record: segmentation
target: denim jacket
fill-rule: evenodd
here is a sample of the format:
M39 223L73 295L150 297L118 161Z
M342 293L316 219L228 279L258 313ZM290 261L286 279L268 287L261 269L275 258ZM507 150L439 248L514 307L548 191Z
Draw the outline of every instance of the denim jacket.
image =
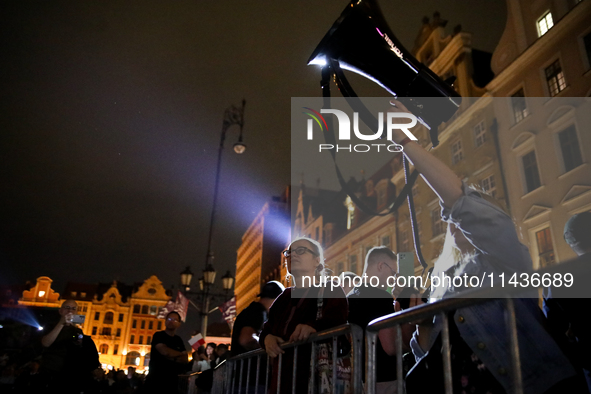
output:
M450 210L442 206L442 219L450 223L454 223L476 249L476 255L461 267L462 274L474 275L496 273L532 272L532 263L527 247L520 243L513 223L510 217L499 208L482 198L478 192L463 185L464 194ZM575 371L560 349L542 325L542 315L535 298L514 299L517 324L517 331L524 393L530 394L542 393L560 381L574 375ZM511 373L510 342L504 315L505 304L503 300L493 300L484 304L458 309L453 315L454 321L464 341L486 366L508 393L514 392ZM430 334L427 351L421 348L415 333L411 341L411 347L417 361L424 359L440 334L442 329L441 319L434 317L434 326Z

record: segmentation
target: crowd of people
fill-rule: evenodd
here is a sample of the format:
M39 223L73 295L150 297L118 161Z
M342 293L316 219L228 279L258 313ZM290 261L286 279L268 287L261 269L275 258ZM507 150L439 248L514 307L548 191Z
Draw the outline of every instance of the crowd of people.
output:
M72 322L77 308L74 300L66 300L59 309L60 321L40 340L44 348L43 356L17 368L5 354L0 359L0 388L2 392L123 393L152 393L174 392L178 386L178 375L192 370L199 373L196 383L197 393L208 394L212 389L213 371L229 357L262 348L272 360L269 391L308 393L308 381L313 380L318 392L352 394L350 345L346 336L338 337L338 364L332 365L332 340L299 346L293 375L295 348L281 346L287 343L305 341L312 334L348 323L365 328L374 319L426 303L424 289L389 287L388 279L399 275L397 255L387 247L373 247L365 257L363 275L376 280L356 287L343 280L344 286L313 286L329 276L321 244L312 239L303 237L294 240L284 252L293 287L285 288L275 280L264 285L257 301L253 302L236 317L230 345L209 343L193 353L192 367L184 342L176 333L182 322L179 312L171 312L166 316L165 329L154 335L148 376L136 374L134 369L104 372L101 368L94 342ZM532 272L532 262L527 247L520 243L513 221L495 199L466 185L453 171L400 130L393 129L392 137L439 198L442 219L448 223L443 249L434 264L432 275L456 276ZM535 297L514 299L514 304L524 393L591 393L589 326L581 312L586 308L586 300L564 299L560 293L562 289L547 287L544 293L543 310ZM515 389L510 363L511 349L503 300L493 299L485 303L455 310L448 314L453 393L513 393ZM375 363L376 393L397 393L398 379L403 379L406 393L444 393L444 381L442 360L444 323L440 315L403 325L400 338L395 327L378 331ZM564 232L565 240L579 256L591 254L591 212L582 212L570 218ZM259 381L253 368L250 373L250 385L244 392L260 392L265 383L266 359L261 358ZM429 295L431 299L443 299L466 289L450 285L437 287ZM401 339L406 368L403 376L396 376L396 342ZM394 102L395 110L406 110L400 103ZM336 381L332 381L332 368L337 368ZM310 359L315 359L316 368L311 372ZM342 278L356 274L343 272Z
M317 392L347 393L352 391L347 382L346 342L339 340L339 364L324 370L326 353L332 354L330 344L318 343L316 349L317 371L310 372L311 345L300 345L298 351L296 376L293 380L293 347L283 349L282 344L304 340L314 333L349 322L363 327L376 318L425 303L421 289L388 289L384 284L389 276L396 276L398 270L396 256L389 248L379 247L371 249L365 258L364 274L378 279L371 284L352 288L315 287L308 278L315 278L319 284L328 276L321 245L313 239L303 237L294 240L285 251L288 272L295 285L282 292L268 310L268 318L261 329L258 323L251 325L247 333L243 327L232 337L259 338L259 344L273 360L270 392L286 392L308 393L308 381L314 380ZM434 264L433 276L444 274L451 277L469 275L527 273L533 271L529 250L520 242L512 219L495 199L465 184L451 169L399 130L393 130L393 141L404 147L404 153L439 198L442 217L448 224L442 253ZM569 300L553 298L551 289L547 289L544 299L544 315L536 297L514 299L517 324L517 336L521 358L521 378L524 393L590 392L584 377L589 377L588 348L588 327L581 315L586 300L574 303ZM458 309L448 314L451 350L453 393L513 393L515 389L511 368L511 348L503 301L495 299L479 305ZM394 328L379 330L376 354L376 393L397 393L397 379L403 379L406 393L444 393L442 339L443 323L440 315L402 326L403 351L413 356L405 359L409 371L402 377L396 375L396 350L397 332ZM565 239L578 255L591 254L591 213L583 212L570 219L565 230ZM430 299L442 299L466 290L450 285L437 287L430 295ZM393 101L394 111L407 111L402 104ZM337 381L333 382L331 370L337 367ZM279 354L283 355L281 365L278 361Z

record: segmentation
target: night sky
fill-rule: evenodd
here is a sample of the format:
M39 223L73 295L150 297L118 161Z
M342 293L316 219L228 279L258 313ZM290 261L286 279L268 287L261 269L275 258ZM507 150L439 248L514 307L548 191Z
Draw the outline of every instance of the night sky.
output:
M193 1L5 1L0 4L1 53L0 90L0 284L20 284L46 274L54 280L54 289L61 292L66 282L109 282L115 279L131 285L156 274L167 288L178 287L179 273L189 264L196 275L204 268L218 146L224 109L246 98L244 138L248 150L239 157L231 149L238 136L238 127L229 129L222 163L218 221L215 236L215 266L219 279L229 268L234 275L237 248L246 229L267 200L280 193L290 181L290 98L319 96L319 69L306 66L308 57L347 4L347 0L247 1ZM474 35L474 47L492 52L505 26L505 6L502 1L381 1L381 7L394 33L411 50L423 16L438 10L448 22L448 32L458 23Z

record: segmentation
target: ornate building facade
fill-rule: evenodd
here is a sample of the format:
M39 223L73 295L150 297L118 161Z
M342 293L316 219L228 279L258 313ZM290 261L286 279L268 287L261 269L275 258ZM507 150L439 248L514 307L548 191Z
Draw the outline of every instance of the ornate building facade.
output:
M156 276L152 276L142 283L130 286L115 281L111 284L92 284L68 283L64 292L60 295L51 288L51 279L47 277L39 277L36 284L30 289L23 292L23 296L18 302L19 306L29 307L59 308L66 299L74 299L78 305L78 314L86 316L82 328L84 333L91 336L97 347L100 361L104 366L118 369L130 366L136 367L138 371L145 371L149 363L150 345L153 334L164 328L164 321L156 317L159 311L170 299L160 280Z

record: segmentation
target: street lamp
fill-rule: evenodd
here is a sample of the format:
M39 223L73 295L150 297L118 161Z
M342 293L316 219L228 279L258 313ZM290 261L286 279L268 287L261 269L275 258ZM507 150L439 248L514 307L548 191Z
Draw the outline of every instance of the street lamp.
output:
M227 296L228 291L231 289L234 282L234 279L228 270L226 274L222 277L222 286L225 292L224 294L220 294L210 293L210 288L214 283L216 275L216 271L211 264L208 264L203 272L203 276L198 280L199 284L199 292L191 292L190 289L191 282L193 274L187 266L184 271L180 273L181 279L181 284L185 291L185 295L194 294L201 295L201 308L200 312L201 318L201 334L206 337L210 301L212 296Z

